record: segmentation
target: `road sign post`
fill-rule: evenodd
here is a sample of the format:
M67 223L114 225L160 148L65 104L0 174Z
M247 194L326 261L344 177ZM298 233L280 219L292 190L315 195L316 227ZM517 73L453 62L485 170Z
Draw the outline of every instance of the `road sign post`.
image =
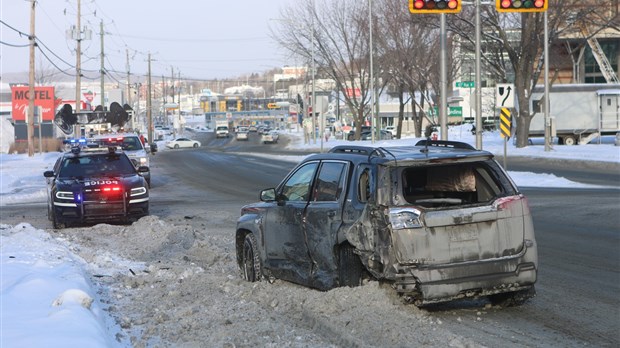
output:
M507 142L511 135L511 113L508 108L502 107L500 113L500 132L501 136L504 140L504 160L503 158L504 169L507 170Z

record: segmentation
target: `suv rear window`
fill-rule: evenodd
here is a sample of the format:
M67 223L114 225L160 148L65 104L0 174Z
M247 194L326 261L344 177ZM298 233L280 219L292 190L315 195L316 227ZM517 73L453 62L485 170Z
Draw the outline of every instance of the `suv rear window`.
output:
M402 187L404 199L409 203L429 207L436 207L450 205L464 205L488 202L500 196L514 193L514 191L506 178L500 178L503 174L498 168L494 168L494 162L486 162L468 163L405 168L402 172Z

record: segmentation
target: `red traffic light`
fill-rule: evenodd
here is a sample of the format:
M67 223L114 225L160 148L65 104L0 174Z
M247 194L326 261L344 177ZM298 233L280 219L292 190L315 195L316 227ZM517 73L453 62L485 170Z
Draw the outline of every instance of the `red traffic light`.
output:
M547 10L548 6L548 0L496 0L496 8L498 12L543 12Z
M409 6L410 12L415 14L424 13L422 14L431 13L459 13L461 10L461 0L409 0Z

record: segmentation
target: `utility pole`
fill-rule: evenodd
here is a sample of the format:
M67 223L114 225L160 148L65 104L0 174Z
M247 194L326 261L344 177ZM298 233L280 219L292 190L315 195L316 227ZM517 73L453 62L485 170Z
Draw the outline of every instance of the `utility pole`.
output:
M369 47L370 83L370 101L371 123L373 126L371 132L371 142L375 144L375 141L380 139L380 131L378 122L375 119L374 107L375 97L374 75L373 52L373 38L372 34L373 30L372 21L372 0L368 0L369 11Z
M127 103L130 107L132 105L131 102L131 91L130 74L129 53L127 48L126 51L126 58L127 78ZM131 120L131 128L133 129L137 128L135 126L135 119L137 116L137 114L134 110Z
M100 90L100 95L101 93L100 100L100 104L105 112L106 109L105 104L105 95L104 97L105 89L105 85L104 78L105 74L104 61L104 33L103 20L101 20L100 25L100 33L101 55L101 62L100 71L101 75Z
M315 37L314 32L315 8L315 4L314 0L312 0L311 4L312 8L311 42L312 42L312 93L311 99L312 115L312 130L313 144L317 145L316 144L316 100L315 85L316 81L315 68Z
M35 30L35 7L36 3L35 0L31 0L30 27L30 34L29 38L30 44L29 71L29 92L28 97L29 101L28 112L27 130L28 156L31 157L34 155L34 127L35 93L35 80L34 76L35 72ZM41 123L39 120L39 127L41 127ZM42 153L42 149L38 150Z
M175 102L175 86L174 73L174 69L171 65L171 92L172 102L171 100L172 106L171 104L172 107ZM172 126L174 130L175 134L174 134L176 137L176 129L174 123L175 116L174 112L174 108L171 108L172 118ZM166 124L168 124L168 118L166 114ZM167 110L165 109L165 105L164 104L164 110Z
M147 111L148 129L147 131L149 142L154 142L153 132L152 111L152 102L151 97L152 99L151 90L152 87L151 82L151 55L149 51L148 55L148 59L147 90L147 98L146 103Z
M77 0L77 25L75 33L76 35L76 101L76 106L75 110L76 114L79 114L81 107L81 42L82 38L81 19L81 0ZM82 136L79 133L80 126L75 124L74 129L74 136Z

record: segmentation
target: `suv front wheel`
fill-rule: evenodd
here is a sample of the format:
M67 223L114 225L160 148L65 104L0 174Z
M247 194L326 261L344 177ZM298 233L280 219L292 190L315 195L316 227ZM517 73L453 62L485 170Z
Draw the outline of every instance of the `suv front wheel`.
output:
M244 279L250 282L259 281L262 273L259 256L257 252L257 243L256 238L252 233L248 233L245 237L243 245L242 260L242 275Z

